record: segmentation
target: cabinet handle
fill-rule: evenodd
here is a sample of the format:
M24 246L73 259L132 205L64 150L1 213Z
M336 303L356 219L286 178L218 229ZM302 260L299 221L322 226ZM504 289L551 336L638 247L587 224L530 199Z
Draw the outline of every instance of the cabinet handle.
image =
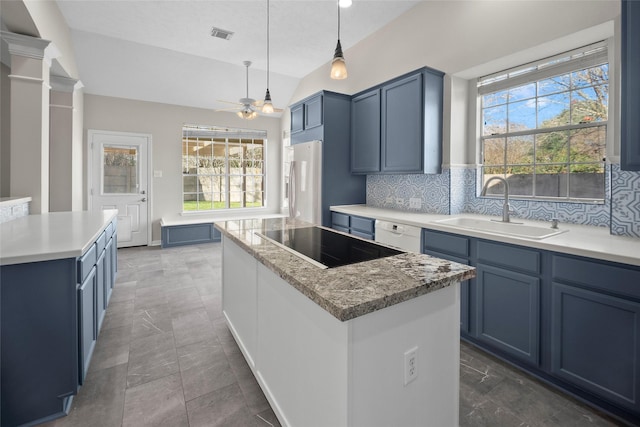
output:
M143 198L139 201L143 202L146 202L146 198Z

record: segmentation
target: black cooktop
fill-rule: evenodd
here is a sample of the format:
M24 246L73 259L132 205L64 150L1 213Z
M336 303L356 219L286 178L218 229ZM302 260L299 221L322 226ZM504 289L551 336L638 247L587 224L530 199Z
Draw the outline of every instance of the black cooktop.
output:
M306 227L286 230L272 230L264 232L264 236L329 268L382 258L399 254L404 252L376 244L376 243L355 238L326 229L315 227Z

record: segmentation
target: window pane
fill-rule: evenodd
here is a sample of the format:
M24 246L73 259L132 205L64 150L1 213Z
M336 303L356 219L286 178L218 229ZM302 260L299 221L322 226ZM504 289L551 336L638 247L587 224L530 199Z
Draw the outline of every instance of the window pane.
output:
M521 101L508 104L508 111L509 131L512 132L534 129L536 128L536 111L535 107L536 105L535 100L528 100L524 101Z
M509 184L510 195L527 196L533 196L533 167L527 166L522 166L518 168L517 173L512 174L508 176L507 180Z
M506 163L507 165L522 164L533 164L533 136L529 135L524 136L512 137L507 138L507 156Z
M537 109L538 116L537 121L539 128L544 128L562 126L569 123L569 95L566 93L562 93L558 94L538 98Z
M572 82L573 88L577 88L590 86L604 83L608 82L608 65L599 66L591 68L578 71L572 73Z
M195 193L185 193L183 196L183 210L186 211L192 211L197 210L197 194Z
M591 162L603 162L605 155L606 127L602 126L586 128L571 131L570 150L570 158L572 163Z
M570 197L576 198L593 199L604 199L605 195L605 177L603 164L602 163L598 165L590 165L591 167L589 171L582 170L584 165L574 165L571 167L570 180Z
M598 86L585 88L571 92L571 115L573 124L607 120L608 112L607 113L608 97L608 85L600 85Z
M197 192L197 177L195 176L183 176L183 193L193 193Z
M137 147L133 146L128 147L103 145L103 194L129 194L138 193L139 179L137 171L138 167L138 152Z
M507 110L506 105L502 105L502 106L490 108L485 108L483 111L483 135L501 134L506 132L507 114Z
M551 94L570 90L570 77L569 73L564 75L558 76L543 80L538 82L538 96L542 96Z
M509 89L509 102L512 102L520 100L532 98L536 96L536 83L531 83L525 85Z
M489 179L495 176L504 177L504 167L483 167L483 188ZM492 181L488 188L487 187L486 195L504 195L504 189L503 185L500 181L496 180Z
M488 165L500 165L505 163L505 154L506 146L505 148L506 138L490 138L484 140L483 160L483 164Z
M566 163L568 160L568 149L569 145L568 132L551 132L536 135L536 153L535 158L537 163Z
M212 191L218 193L227 191L226 190L226 180L225 176L221 175L215 175L211 177L212 183Z
M263 201L262 200L262 194L264 194L260 191L253 191L251 192L247 192L246 195L246 207L258 207L262 206Z
M567 197L567 171L566 166L542 166L536 168L535 189L535 195L542 197Z
M506 90L490 94L484 95L482 101L484 107L489 107L498 105L503 104L507 102L508 91Z

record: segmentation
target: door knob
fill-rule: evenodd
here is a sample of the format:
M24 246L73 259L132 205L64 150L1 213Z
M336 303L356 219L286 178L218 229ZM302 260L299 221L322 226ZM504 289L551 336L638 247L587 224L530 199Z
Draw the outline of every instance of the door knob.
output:
M143 202L146 202L146 198L143 198L139 201Z
M143 194L143 195L147 193L145 192L147 191L143 190L139 193L142 194Z

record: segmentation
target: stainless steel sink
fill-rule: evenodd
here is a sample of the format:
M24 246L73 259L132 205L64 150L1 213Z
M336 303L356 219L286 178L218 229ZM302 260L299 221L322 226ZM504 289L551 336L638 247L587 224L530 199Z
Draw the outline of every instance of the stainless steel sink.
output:
M468 229L504 235L540 240L569 231L566 229L554 229L550 227L545 227L513 223L508 223L497 221L481 219L465 218L452 218L443 220L435 221L436 223L457 228Z

